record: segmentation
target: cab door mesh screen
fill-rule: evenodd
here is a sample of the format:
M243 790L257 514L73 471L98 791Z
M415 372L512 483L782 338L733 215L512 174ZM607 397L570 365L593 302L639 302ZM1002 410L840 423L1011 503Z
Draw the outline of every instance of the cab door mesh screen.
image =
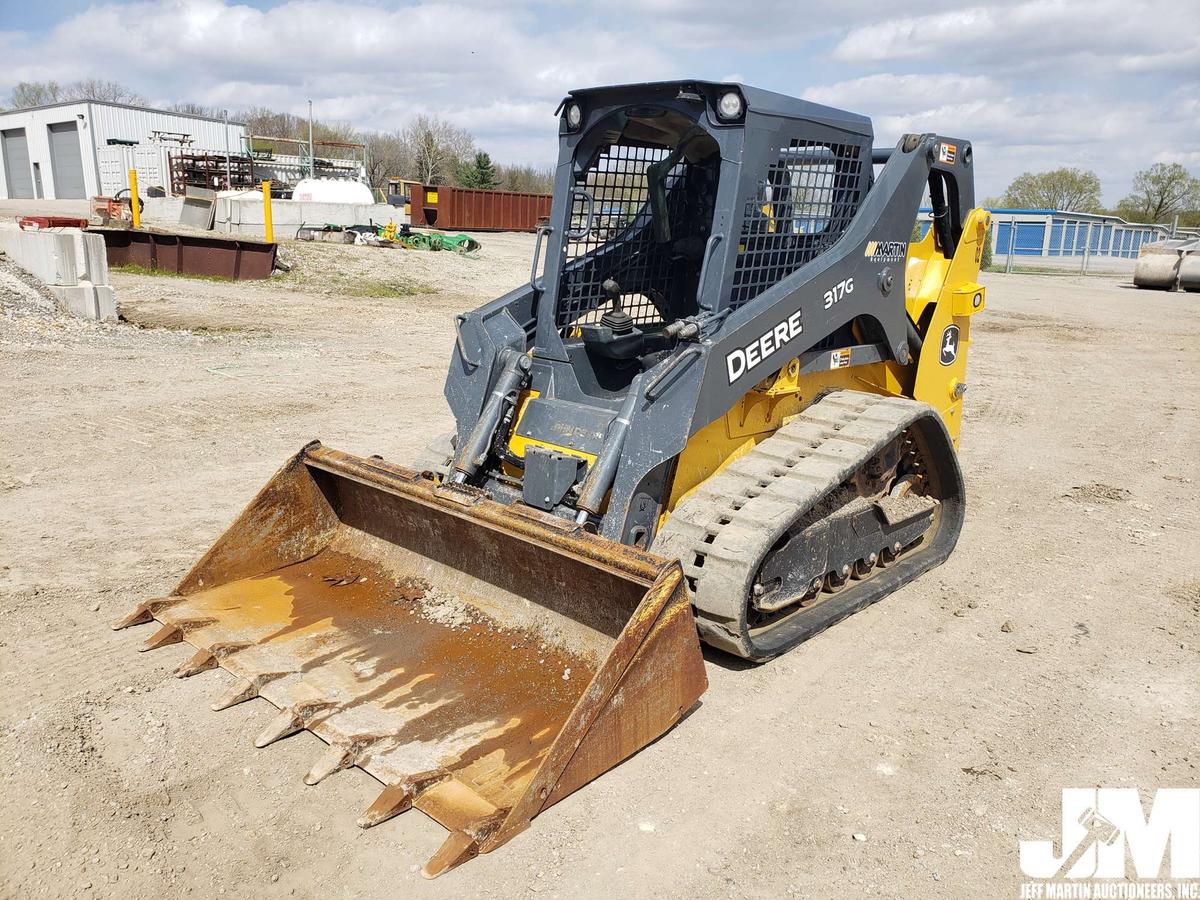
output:
M667 293L671 267L671 243L659 241L655 235L647 167L668 157L670 148L628 144L611 144L601 152L577 185L572 199L556 313L556 326L565 332L573 325L599 320L607 299L600 285L611 277L620 285L624 307L638 325L662 321L661 300ZM690 165L682 160L663 176L668 221L678 228L686 207L682 182Z

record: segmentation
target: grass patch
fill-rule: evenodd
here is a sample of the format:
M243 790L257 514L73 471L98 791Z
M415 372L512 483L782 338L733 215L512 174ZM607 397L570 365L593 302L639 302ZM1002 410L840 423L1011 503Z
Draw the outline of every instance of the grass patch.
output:
M298 291L310 291L339 294L343 296L378 299L394 299L436 293L435 288L421 281L398 275L380 278L374 278L339 271L331 272L316 272L302 269L294 265L291 270L276 279L276 283Z
M178 272L164 269L150 268L135 264L123 264L119 265L110 265L109 270L126 274L146 276L177 278L193 280L210 281L225 283L234 283L236 279L220 276Z
M343 283L349 293L355 296L374 298L396 298L434 293L434 289L429 285L410 279L358 279L346 278Z
M400 276L382 278L371 278L337 272L331 275L319 277L314 274L299 272L295 268L280 280L294 289L330 291L352 297L392 299L435 293L434 287L416 280Z

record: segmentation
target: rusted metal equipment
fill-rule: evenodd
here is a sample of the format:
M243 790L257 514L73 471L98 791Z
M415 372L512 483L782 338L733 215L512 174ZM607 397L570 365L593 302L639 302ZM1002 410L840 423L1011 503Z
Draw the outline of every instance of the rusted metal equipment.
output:
M169 159L172 194L182 195L188 186L210 189L252 189L257 185L253 157L237 154L231 155L202 152L180 151L170 153Z
M89 223L87 219L67 216L44 216L28 215L16 217L18 227L22 230L43 230L68 227L86 229Z
M104 236L109 266L133 265L172 272L243 280L264 279L269 277L275 265L277 244L245 237L231 238L183 234L157 230L131 230L115 228L96 228L91 230Z
M415 806L451 832L424 870L431 877L504 843L528 826L534 816L663 734L693 706L708 685L680 564L597 537L559 518L491 501L478 489L436 484L416 471L327 449L315 441L286 463L169 597L143 603L113 627L160 622L145 650L185 641L197 651L177 672L182 677L220 666L237 678L214 709L262 696L280 709L255 741L260 746L307 728L330 745L304 779L310 785L343 768L359 765L385 785L358 822L367 828Z
M412 184L410 188L409 208L412 225L475 231L535 231L540 220L550 215L552 195L461 188L442 185L434 186Z

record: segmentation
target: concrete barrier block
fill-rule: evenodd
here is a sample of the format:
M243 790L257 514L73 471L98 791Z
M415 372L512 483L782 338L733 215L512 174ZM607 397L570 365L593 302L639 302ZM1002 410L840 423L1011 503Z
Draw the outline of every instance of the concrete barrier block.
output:
M166 197L158 198L148 197L144 199L145 206L142 215L143 220L175 224L179 222L183 203L183 197Z
M62 309L76 316L99 321L115 320L117 314L114 290L110 285L105 242L102 236L75 229L65 229L58 231L26 231L0 228L0 249L8 258L43 282L58 300Z
M79 264L76 257L76 243L69 232L23 231L15 229L0 229L0 249L18 265L47 284L60 285L73 285L79 281Z
M73 285L48 285L49 290L58 300L64 310L78 317L98 321L114 321L117 317L115 294L112 287L107 285L95 285L86 281Z
M106 245L103 236L83 231L72 232L75 243L78 280L86 280L98 285L105 285L109 283Z
M408 223L409 219L402 209L385 204L355 204L284 200L274 200L272 204L273 227L276 239L293 239L301 226L306 225L317 227L333 224L342 226L395 223L399 225ZM264 215L261 197L227 197L217 199L214 229L226 233L262 236L264 229Z

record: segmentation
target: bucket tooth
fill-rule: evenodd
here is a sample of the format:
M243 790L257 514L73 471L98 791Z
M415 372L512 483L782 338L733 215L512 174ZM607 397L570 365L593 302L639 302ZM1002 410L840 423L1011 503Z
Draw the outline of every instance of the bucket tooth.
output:
M148 603L140 603L131 612L113 622L111 626L113 630L119 630L136 625L148 623L153 620L153 616L148 607Z
M179 678L185 678L218 667L219 663L216 656L211 650L200 649L176 670L175 675Z
M183 638L183 631L178 625L165 624L158 631L145 641L146 642L138 649L142 652L181 642Z
M280 711L255 739L255 747L263 748L276 741L305 729L305 718L293 708L287 707Z
M305 784L312 786L317 784L325 778L336 772L349 767L355 763L357 754L351 749L347 747L331 744L306 775L304 779Z
M271 681L292 673L284 672L266 672L255 675L251 678L242 678L229 688L225 694L210 707L215 711L219 711L246 701L258 697L261 687ZM214 652L220 657L224 655L214 647Z
M400 781L386 786L369 808L358 818L357 823L361 828L370 828L408 810L421 795L438 784L452 777L451 772L444 770L435 770L418 775L406 777Z
M432 879L455 867L474 858L479 852L479 845L477 841L464 831L452 831L439 849L425 865L423 872L424 876Z
M372 804L357 820L358 826L365 829L377 825L406 811L411 808L415 793L412 788L402 784L391 784L385 786L383 790Z
M179 596L167 596L169 597L156 598L139 603L132 611L125 616L112 623L113 630L119 630L136 625L148 623L154 619L154 614L159 610L175 604L184 599Z
M299 702L287 707L281 708L279 713L263 730L255 740L255 746L260 748L309 727L312 719L322 713L336 711L339 704L331 700L316 699Z
M212 704L213 711L219 711L257 697L259 693L259 683L248 679L239 679L222 697Z

